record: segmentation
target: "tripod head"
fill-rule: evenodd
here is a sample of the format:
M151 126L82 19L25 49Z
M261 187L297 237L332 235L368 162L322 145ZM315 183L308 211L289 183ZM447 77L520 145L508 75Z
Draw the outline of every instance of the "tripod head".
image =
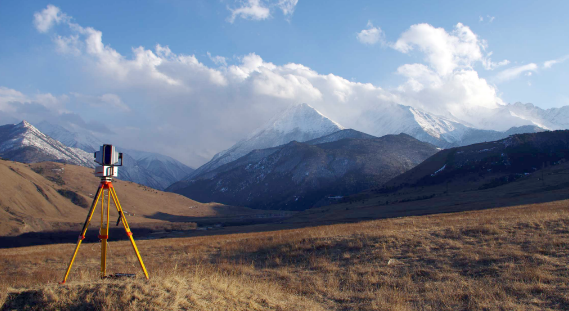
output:
M113 145L105 144L100 147L100 151L95 152L94 155L95 160L94 161L100 165L95 167L95 176L101 177L101 180L112 180L112 178L118 176L118 166L123 166L123 154L116 151L115 147Z

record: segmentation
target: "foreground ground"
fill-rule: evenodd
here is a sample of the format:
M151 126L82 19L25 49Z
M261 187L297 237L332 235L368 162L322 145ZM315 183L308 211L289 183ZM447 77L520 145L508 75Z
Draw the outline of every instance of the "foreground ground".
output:
M134 280L102 281L98 279L99 243L83 245L67 285L58 285L74 245L66 244L7 249L0 253L0 288L2 309L146 309L317 310L373 309L388 310L438 310L527 309L532 310L569 309L569 199L552 202L460 213L390 219L289 230L187 238L139 241L139 247L150 272L150 282L139 278ZM130 247L126 242L111 242L110 247L110 272L140 272Z

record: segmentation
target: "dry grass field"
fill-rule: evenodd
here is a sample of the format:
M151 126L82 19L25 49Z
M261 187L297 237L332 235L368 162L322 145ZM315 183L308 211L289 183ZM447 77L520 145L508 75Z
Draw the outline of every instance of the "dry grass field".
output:
M133 280L99 280L98 275L99 244L85 244L82 248L67 284L59 285L74 244L63 244L7 249L0 252L0 288L2 309L52 310L56 309L151 310L177 309L196 310L520 310L569 309L569 200L465 212L389 219L288 230L157 240L140 240L139 246L152 278L148 281L143 279L128 242L110 242L110 272L138 272L138 278Z

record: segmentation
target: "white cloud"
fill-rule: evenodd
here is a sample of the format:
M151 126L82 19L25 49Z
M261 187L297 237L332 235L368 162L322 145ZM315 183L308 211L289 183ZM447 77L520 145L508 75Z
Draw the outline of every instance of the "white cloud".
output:
M495 77L496 81L499 82L503 82L514 79L515 78L519 76L523 73L530 71L536 71L538 67L535 63L531 63L529 64L523 65L510 68L504 70L498 73Z
M68 21L69 17L65 14L61 12L59 8L54 6L50 4L47 8L40 12L36 12L34 15L34 24L39 32L45 33L55 24L59 24L59 23Z
M77 93L71 93L78 102L89 105L96 108L104 109L109 112L116 111L130 112L131 110L122 100L118 95L110 93L105 94L98 96L88 95ZM107 110L108 107L112 110Z
M298 0L238 0L239 6L234 9L227 7L232 12L227 21L234 24L235 19L239 17L248 20L254 20L259 21L269 19L272 15L270 13L276 9L281 10L287 21L290 21L290 19L294 13Z
M470 28L459 22L451 33L442 28L436 28L428 24L421 24L413 25L391 46L395 49L404 53L409 53L416 48L424 53L426 62L441 75L448 75L458 68L471 67L474 62L479 61L483 59L482 50L485 46L485 43L477 38Z
M483 65L486 70L493 70L499 67L501 67L510 64L510 61L506 59L496 63L497 62L492 62L491 58L490 57L492 54L492 52L491 52L487 54L486 57L481 60Z
M487 15L488 21L488 23L492 23L495 19L495 17L493 16Z
M367 26L369 28L361 30L356 36L356 37L360 42L364 44L373 45L379 42L384 43L385 43L384 34L382 30L378 27L374 27L371 21L368 21Z
M211 61L217 65L226 66L227 66L226 58L222 56L212 56L210 52L207 52L207 54Z
M551 60L544 62L543 67L546 68L551 68L553 65L561 63L569 59L569 55L566 55L564 56L554 60Z
M279 0L278 5L277 3L278 6L282 11L285 16L291 16L294 12L296 6L298 2L298 0Z
M58 113L66 112L64 105L68 101L68 97L64 95L60 96L55 96L50 93L39 93L32 95L26 95L16 90L1 86L0 87L0 111L4 113L15 113L22 109L22 106L32 104L36 107L41 107L41 109L54 111Z
M478 76L472 65L483 61L482 50L485 44L466 26L458 24L452 32L425 24L411 26L392 47L407 54L415 48L424 54L426 62L422 64L407 64L399 67L397 73L407 81L392 91L367 83L357 83L332 74L321 74L301 64L292 63L280 65L274 64L253 53L241 57L236 64L212 68L201 63L196 56L176 53L167 46L157 45L153 50L135 46L129 55L121 54L102 41L103 36L100 31L67 21L64 31L77 39L67 39L80 52L75 56L83 68L70 69L86 74L88 83L83 84L91 90L81 91L92 94L112 94L92 96L100 102L106 101L119 106L127 102L131 112L113 120L89 113L89 117L104 120L111 131L122 134L113 138L115 142L128 148L145 148L149 150L158 150L193 165L202 164L217 152L234 144L287 105L306 102L346 127L362 129L361 121L369 111L381 112L396 104L410 105L437 114L452 113L451 117L472 121L473 110L493 108L502 103L494 87ZM71 101L77 101L76 96L72 94ZM207 55L217 61L222 59ZM23 95L7 92L17 97ZM67 49L71 54L76 50ZM60 49L56 41L55 48Z
M244 19L255 20L264 20L270 17L270 11L268 7L263 4L260 0L247 0L247 2L242 2L240 7L233 9L228 9L231 11L231 15L228 19L229 23L233 23L238 16Z
M479 22L483 22L484 21L484 17L480 16L479 17Z

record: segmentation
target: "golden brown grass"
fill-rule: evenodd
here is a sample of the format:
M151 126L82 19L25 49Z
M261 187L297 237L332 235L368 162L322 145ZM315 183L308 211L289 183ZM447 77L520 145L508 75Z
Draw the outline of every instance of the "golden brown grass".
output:
M569 309L569 200L548 203L451 214L400 218L281 231L160 240L139 241L139 247L149 269L151 280L98 281L99 244L87 244L83 247L67 285L58 285L73 248L72 244L42 246L3 250L0 255L0 290L5 308L54 309L78 308L89 309L208 309L344 310L349 309L374 310L530 310ZM112 242L109 272L139 272L136 260L127 242Z

